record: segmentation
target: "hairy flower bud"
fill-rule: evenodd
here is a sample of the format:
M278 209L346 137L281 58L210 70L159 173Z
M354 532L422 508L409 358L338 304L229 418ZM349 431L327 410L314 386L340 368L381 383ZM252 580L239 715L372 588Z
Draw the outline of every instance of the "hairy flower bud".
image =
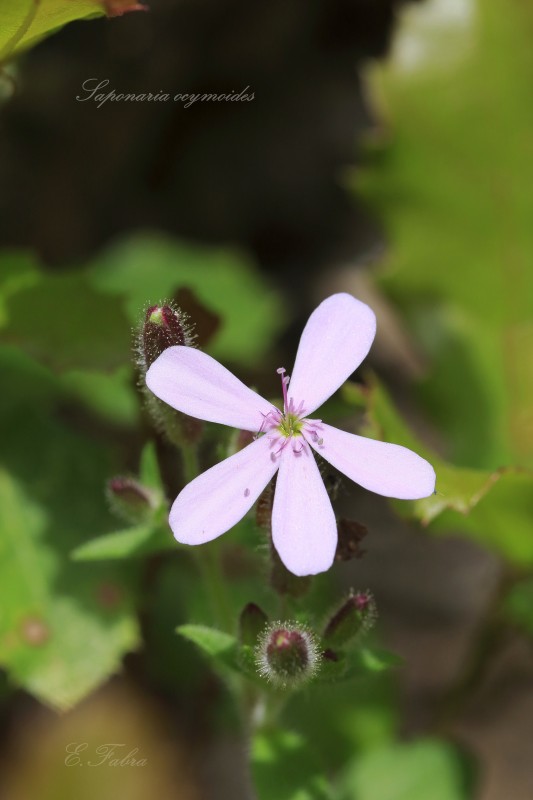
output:
M203 432L202 422L177 411L156 397L146 386L144 380L147 370L166 349L173 346L192 346L195 337L188 322L188 315L169 302L151 306L146 311L137 339L138 364L141 380L140 384L146 400L146 406L160 432L164 434L168 440L179 447L196 443Z
M127 522L138 523L148 520L152 515L158 504L156 493L146 488L133 478L118 476L110 479L107 484L107 496L112 509L116 514Z
M253 647L256 645L260 635L264 630L268 623L268 618L261 608L254 603L248 603L244 608L241 613L239 621L240 636L241 644Z
M377 615L376 605L373 597L369 591L352 593L332 616L326 626L323 635L324 643L330 648L343 647L350 643L370 629L374 623Z
M316 674L320 660L320 651L314 634L298 623L286 622L278 622L268 627L262 636L256 649L256 664L260 674L274 684L282 688L295 687L309 680Z
M144 322L142 329L142 342L145 370L149 368L159 355L169 347L177 345L186 345L191 343L186 315L168 304L151 306L146 310Z

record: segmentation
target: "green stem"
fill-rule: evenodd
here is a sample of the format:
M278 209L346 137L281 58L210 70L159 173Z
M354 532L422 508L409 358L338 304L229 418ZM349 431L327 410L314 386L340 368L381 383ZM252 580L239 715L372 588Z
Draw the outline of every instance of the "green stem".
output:
M209 597L214 619L217 626L229 633L233 633L233 620L224 577L221 570L220 561L216 547L210 543L206 545L194 548L196 563Z
M199 472L199 464L197 448L193 445L182 445L181 447L183 470L185 482L188 483L198 476Z

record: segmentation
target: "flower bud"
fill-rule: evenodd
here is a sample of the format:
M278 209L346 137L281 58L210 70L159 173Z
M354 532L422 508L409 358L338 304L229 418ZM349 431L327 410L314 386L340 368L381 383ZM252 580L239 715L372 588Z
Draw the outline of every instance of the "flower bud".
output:
M159 356L169 347L178 345L191 347L195 338L188 322L188 316L170 303L163 304L150 306L145 313L144 320L138 335L137 342L138 365L141 376L141 384L146 400L146 405L157 427L171 442L179 447L196 443L202 435L203 429L202 422L179 412L160 400L148 390L144 382L144 378L148 369Z
M239 622L240 634L240 639L242 644L254 647L257 643L259 637L268 623L268 617L259 606L253 603L248 603L241 613Z
M145 369L146 371L162 352L169 347L177 345L187 345L191 343L191 339L188 326L186 324L187 318L183 313L169 305L153 305L147 309L141 334Z
M107 496L113 512L126 521L133 523L140 523L149 520L158 505L158 500L156 493L146 488L133 478L118 476L109 480L107 484Z
M256 664L260 674L274 684L281 688L294 687L306 682L314 676L319 666L320 656L319 648L314 634L303 626L293 622L286 622L272 624L263 634L256 649Z
M366 591L351 594L334 614L327 624L323 634L324 643L330 648L343 647L352 642L357 638L367 632L374 623L377 615L376 605L373 597L370 592Z

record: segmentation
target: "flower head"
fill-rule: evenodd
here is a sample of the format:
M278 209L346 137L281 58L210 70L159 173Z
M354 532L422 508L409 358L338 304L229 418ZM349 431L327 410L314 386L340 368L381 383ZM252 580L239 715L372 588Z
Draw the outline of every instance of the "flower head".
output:
M147 386L159 398L183 413L202 419L253 432L257 436L253 442L196 478L183 489L172 506L169 521L176 539L185 544L201 544L217 537L231 528L247 513L276 472L277 478L272 514L272 537L274 545L286 567L296 575L316 574L328 569L334 560L337 541L337 525L332 507L313 454L313 450L342 473L365 488L385 496L403 499L417 499L432 495L435 485L435 472L429 463L407 448L369 439L339 430L311 416L347 379L367 355L375 335L375 315L369 307L348 294L339 293L323 301L311 315L302 334L291 379L280 367L284 401L282 411L247 387L223 366L206 354L192 347L176 346L166 349L149 368L146 377Z
M274 623L263 632L256 647L256 663L259 673L272 683L282 688L299 685L313 677L318 670L320 652L315 635L305 626L290 621Z

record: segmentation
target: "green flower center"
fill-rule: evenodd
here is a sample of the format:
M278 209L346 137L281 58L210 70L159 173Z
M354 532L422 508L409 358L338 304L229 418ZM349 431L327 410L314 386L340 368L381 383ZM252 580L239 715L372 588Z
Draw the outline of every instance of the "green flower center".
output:
M281 435L288 438L294 436L300 436L304 422L294 414L290 412L282 415L280 422L277 428Z

